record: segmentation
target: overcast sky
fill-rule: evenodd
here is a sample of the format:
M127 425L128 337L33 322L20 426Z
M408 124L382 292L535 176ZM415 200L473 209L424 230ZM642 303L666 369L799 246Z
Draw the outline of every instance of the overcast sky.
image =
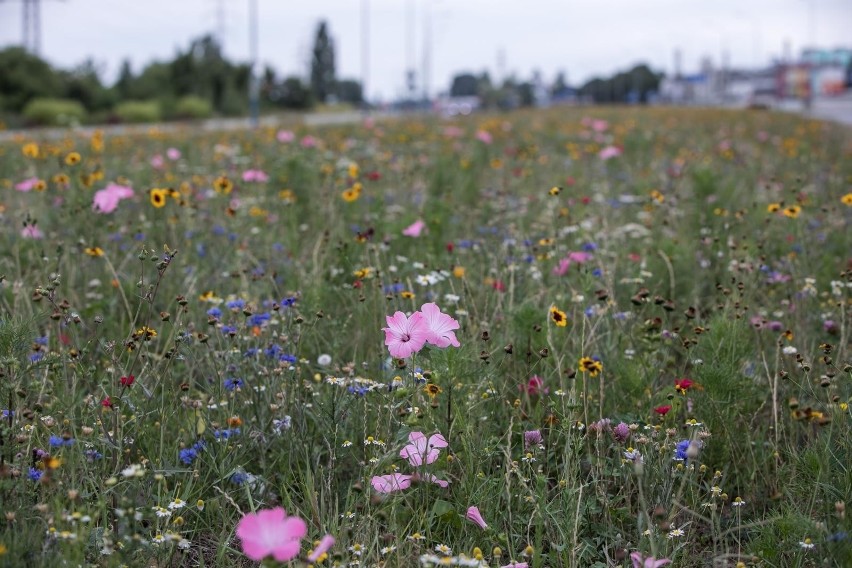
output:
M683 71L697 70L701 57L710 56L717 65L726 51L733 67L747 67L764 64L781 55L787 39L794 55L813 41L820 47L852 46L852 0L257 0L260 14L259 37L260 60L273 66L282 74L305 75L316 25L321 18L327 20L336 43L338 76L360 78L363 70L361 6L369 6L368 94L388 100L403 92L406 68L414 64L419 78L429 68L431 92L447 90L454 72L489 70L493 80L511 73L525 80L537 68L548 82L562 69L572 85L598 74L608 74L644 60L658 71L673 71L675 47L681 50ZM169 58L193 38L219 29L218 5L225 6L224 48L228 57L248 60L248 0L42 0L42 55L59 66L71 67L90 56L104 65L106 80L113 81L121 61L129 57L136 71L152 60ZM0 0L0 47L20 43L22 39L21 0ZM427 42L427 13L431 14L431 42ZM431 65L423 64L428 52Z

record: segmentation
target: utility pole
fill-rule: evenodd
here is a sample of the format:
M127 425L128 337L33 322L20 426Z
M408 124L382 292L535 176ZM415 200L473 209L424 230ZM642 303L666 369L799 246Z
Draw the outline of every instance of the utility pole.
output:
M255 128L259 125L259 99L260 81L258 65L258 0L249 0L249 34L250 68L249 91L249 105L251 126Z
M225 36L225 23L226 19L225 6L225 0L217 0L217 9L216 13L217 23L217 32L219 47L222 52L224 52Z
M22 4L22 42L24 49L36 55L40 54L41 50L41 21L40 14L41 0L21 0Z
M370 9L369 0L361 0L361 33L362 37L361 52L361 80L362 104L366 107L368 98L367 93L369 74L370 52L370 30L369 11Z
M431 17L431 2L426 2L423 15L424 21L424 42L423 65L422 77L423 89L423 95L424 101L428 102L430 98L431 62L432 40Z

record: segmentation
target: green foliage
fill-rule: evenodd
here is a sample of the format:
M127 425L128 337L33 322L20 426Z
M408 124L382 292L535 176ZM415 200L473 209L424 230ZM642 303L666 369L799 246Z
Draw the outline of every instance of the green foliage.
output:
M66 126L78 124L85 118L86 112L82 104L74 100L62 99L38 98L29 102L24 108L22 114L29 124L47 126Z
M36 98L61 98L63 94L63 87L61 79L47 62L19 47L11 47L0 51L0 97L2 95L3 109L17 113L22 112L29 102Z
M159 121L162 115L161 110L161 103L155 100L147 101L127 101L120 104L114 109L114 113L122 122L131 123L137 123L154 122Z
M321 103L328 102L329 97L335 94L334 89L336 81L336 71L334 43L329 33L327 22L321 21L318 25L314 41L312 52L310 76L311 89L317 101Z
M179 100L176 105L174 110L174 114L177 118L184 119L202 119L212 117L213 110L210 102L200 97L193 95L187 95Z

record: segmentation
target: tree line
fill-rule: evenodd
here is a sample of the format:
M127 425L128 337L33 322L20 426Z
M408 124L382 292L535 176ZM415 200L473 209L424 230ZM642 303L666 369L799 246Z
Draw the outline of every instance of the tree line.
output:
M0 121L10 125L68 124L78 122L102 123L145 122L164 120L206 118L212 116L239 116L247 114L252 77L250 64L230 61L223 53L220 45L212 35L206 35L190 42L187 49L178 51L171 60L151 62L136 74L128 60L122 64L115 83L107 85L102 78L104 70L91 58L71 70L57 69L39 57L19 47L0 49ZM360 105L363 101L360 82L350 79L339 79L336 74L334 44L325 21L317 26L308 77L290 76L280 77L274 68L267 66L258 73L261 110L268 112L280 109L309 109L318 104L333 102Z

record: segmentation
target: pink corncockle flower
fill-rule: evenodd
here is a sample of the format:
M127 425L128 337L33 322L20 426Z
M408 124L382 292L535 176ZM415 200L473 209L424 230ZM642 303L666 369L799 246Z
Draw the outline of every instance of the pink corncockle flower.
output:
M250 169L243 172L242 177L243 182L254 182L263 183L267 182L269 178L267 174L261 170L255 169Z
M24 238L34 239L38 240L44 238L44 233L35 225L28 225L22 229L20 234Z
M130 198L134 196L134 192L132 188L113 183L109 183L106 188L96 192L93 199L93 209L102 213L112 213L116 208L121 200Z
M371 484L374 490L379 493L386 494L404 490L410 487L413 476L397 473L388 475L374 476L371 480Z
M300 540L307 534L307 527L305 521L298 517L287 517L286 512L282 507L271 509L263 510L243 516L236 527L236 534L241 539L243 552L252 560L259 561L271 555L277 562L287 562L298 556L301 547Z
M310 135L306 135L301 139L300 143L303 147L308 148L312 148L316 147L318 142L316 138Z
M421 350L425 344L430 333L428 325L424 320L422 312L416 312L407 318L402 311L398 311L392 316L386 316L388 327L383 329L385 333L385 344L388 348L391 356L400 359L406 358Z
M426 473L422 477L423 479L439 486L442 488L447 488L449 485L449 481L443 480L434 475Z
M607 130L609 126L607 120L596 119L591 122L592 129L596 132L603 132Z
M439 448L446 448L448 444L443 436L439 433L434 434L427 438L422 432L411 432L409 436L409 444L404 447L400 452L400 456L407 459L412 466L419 467L424 464L430 464L436 461L440 452Z
M419 219L413 223L402 231L403 235L411 237L419 237L426 226L424 220Z
M524 562L516 562L512 561L511 563L503 566L500 568L529 568L529 567L528 563Z
M487 131L483 130L479 130L476 134L476 139L488 145L492 143L493 139L492 135Z
M179 149L172 147L167 149L166 155L170 161L176 161L180 159L182 155Z
M32 190L40 180L36 177L32 177L24 180L15 185L15 190L23 192L28 192Z
M466 515L466 519L471 521L476 524L482 529L487 529L488 525L484 520L477 506L472 506L467 509Z
M580 264L587 262L593 258L592 253L577 251L568 253L566 257L560 260L558 266L554 267L553 274L560 276L565 274L570 266L575 263Z
M644 558L639 552L634 552L629 554L634 568L658 568L667 564L671 563L671 559L658 559L651 557Z
M150 164L153 168L157 169L161 169L164 165L164 160L162 155L156 153L150 160Z
M310 562L315 562L333 546L335 542L335 538L331 534L327 534L323 536L316 548L308 555L307 560Z
M543 442L543 437L540 430L532 430L530 431L525 431L524 436L524 443L526 449L532 446L537 446Z
M279 130L276 136L277 140L282 143L290 143L295 139L295 135L292 131L288 130Z
M422 317L427 329L426 341L440 348L445 348L451 345L455 347L460 347L460 343L456 337L454 331L460 328L459 322L450 316L441 312L440 308L434 303L426 303L421 306Z
M622 154L622 149L617 146L610 145L602 149L598 154L598 156L600 159L605 161L619 156Z
M443 135L448 138L457 138L461 137L464 133L463 129L456 126L446 126L443 131Z

